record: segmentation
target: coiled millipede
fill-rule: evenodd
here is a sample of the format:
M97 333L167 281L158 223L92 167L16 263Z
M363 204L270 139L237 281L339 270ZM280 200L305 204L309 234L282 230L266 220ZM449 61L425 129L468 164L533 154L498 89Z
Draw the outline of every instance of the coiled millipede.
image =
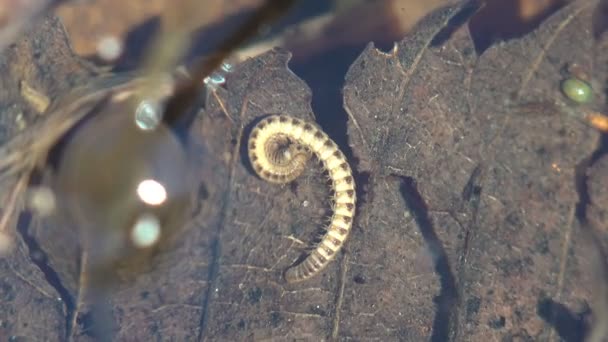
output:
M317 274L327 266L341 248L349 234L355 212L356 197L355 190L355 184L351 169L344 155L334 141L318 127L302 120L285 115L271 115L258 123L252 130L248 145L249 157L254 170L260 177L268 182L282 184L290 182L297 178L302 172L312 153L321 161L324 168L328 173L332 183L334 212L324 236L315 249L300 263L287 269L284 276L286 281L291 283L305 280Z

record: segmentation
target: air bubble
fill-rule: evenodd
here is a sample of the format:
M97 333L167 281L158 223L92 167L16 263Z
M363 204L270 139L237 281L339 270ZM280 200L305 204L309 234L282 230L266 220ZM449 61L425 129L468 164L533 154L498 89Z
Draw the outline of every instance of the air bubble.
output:
M213 72L212 74L204 79L204 84L210 87L214 88L218 86L223 85L226 81L225 77L221 74L218 72Z
M219 86L226 84L226 79L225 74L230 73L234 70L234 66L230 63L226 62L223 62L218 71L214 72L203 80L204 84L211 89L215 89Z
M150 131L156 129L160 123L162 119L162 112L161 107L156 102L148 100L144 100L139 103L136 109L135 114L135 122L138 127L142 130L146 131Z
M227 62L223 62L221 66L221 68L224 72L229 73L233 71L233 65Z

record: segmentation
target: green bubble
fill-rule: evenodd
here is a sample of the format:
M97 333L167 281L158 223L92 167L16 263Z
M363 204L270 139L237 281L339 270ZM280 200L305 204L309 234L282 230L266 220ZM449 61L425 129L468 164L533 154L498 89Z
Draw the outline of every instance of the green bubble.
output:
M561 88L563 93L571 100L580 103L587 103L591 101L593 96L593 90L589 84L581 80L574 78L569 78L562 82Z

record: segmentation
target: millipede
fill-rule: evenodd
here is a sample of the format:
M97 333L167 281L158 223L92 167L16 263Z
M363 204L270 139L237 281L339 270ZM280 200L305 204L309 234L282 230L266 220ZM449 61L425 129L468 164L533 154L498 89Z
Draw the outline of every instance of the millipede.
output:
M303 171L308 161L314 154L321 162L324 169L329 175L333 192L333 206L334 210L329 224L323 237L315 249L299 263L287 269L284 274L285 280L289 283L302 281L312 277L324 269L340 250L349 234L355 213L356 196L355 189L355 183L351 169L344 155L336 144L330 137L314 124L286 115L269 115L254 126L251 132L248 144L249 158L254 171L260 178L271 183L280 184L288 183L296 179Z

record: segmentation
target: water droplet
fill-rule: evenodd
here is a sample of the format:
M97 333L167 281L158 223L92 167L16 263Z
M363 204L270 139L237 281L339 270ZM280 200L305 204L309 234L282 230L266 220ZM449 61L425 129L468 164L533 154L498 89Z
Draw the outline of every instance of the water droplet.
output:
M209 76L204 79L204 83L208 86L213 87L224 84L226 80L224 76L218 72L214 72Z
M139 103L136 109L135 114L135 122L138 127L143 130L146 131L154 130L160 123L162 118L162 112L161 107L158 103L148 100L144 100Z
M229 73L233 71L233 65L227 62L223 62L221 66L221 69L225 72Z

